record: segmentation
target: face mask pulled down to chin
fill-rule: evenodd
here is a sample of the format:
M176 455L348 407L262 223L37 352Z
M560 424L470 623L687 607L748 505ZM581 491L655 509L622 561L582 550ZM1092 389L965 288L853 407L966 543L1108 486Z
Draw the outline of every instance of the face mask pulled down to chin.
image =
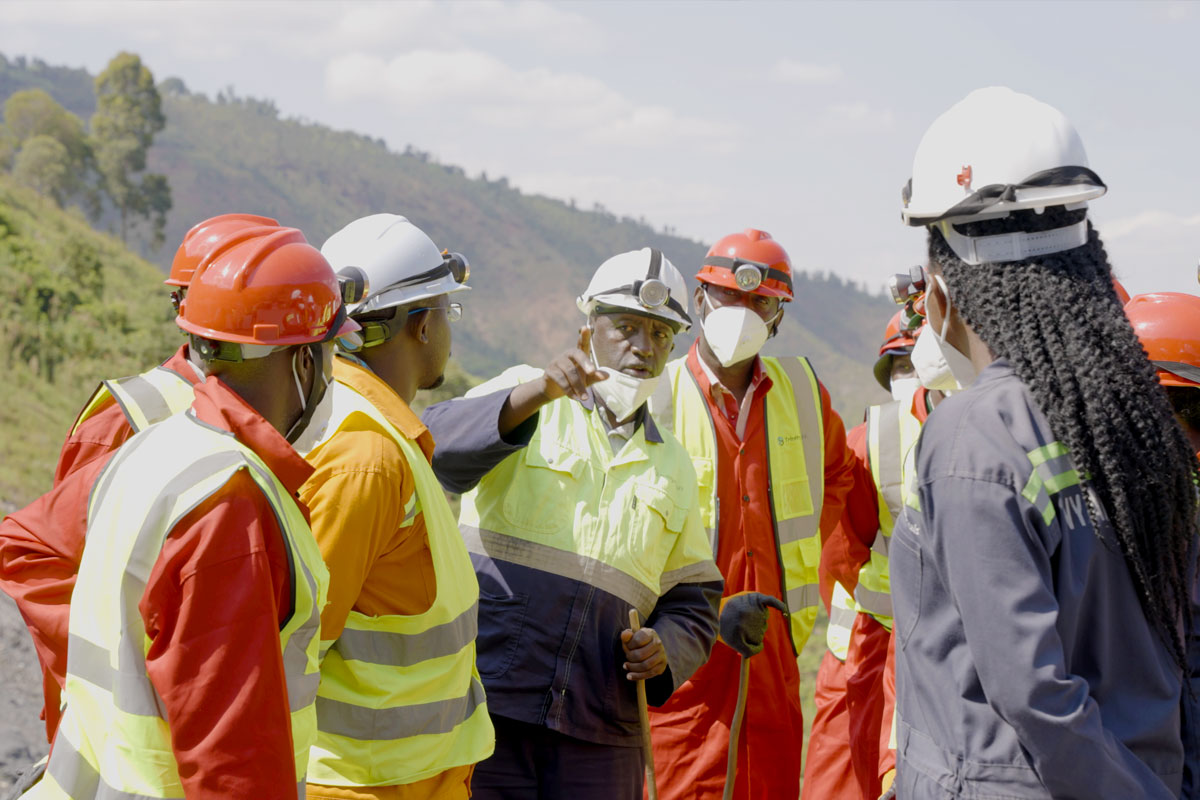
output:
M927 389L948 392L960 391L973 383L979 372L967 356L948 342L945 338L952 306L949 292L941 275L936 275L935 279L941 287L947 304L940 331L935 331L928 325L919 332L910 358L921 384Z
M704 339L722 366L726 367L743 362L757 354L769 338L769 327L756 312L743 306L714 306L706 293L705 298L709 311L701 323Z
M600 367L608 375L607 379L592 384L591 389L611 412L618 423L627 422L636 412L653 394L662 375L649 378L639 378L628 375L614 368ZM594 363L600 366L593 346L591 350L591 357Z

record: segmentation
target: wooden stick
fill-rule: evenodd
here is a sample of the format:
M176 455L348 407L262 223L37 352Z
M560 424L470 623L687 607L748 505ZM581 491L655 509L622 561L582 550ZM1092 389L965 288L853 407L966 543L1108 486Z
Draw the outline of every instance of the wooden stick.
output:
M642 737L642 744L645 763L646 779L649 800L658 800L655 767L653 757L645 682L640 680L635 681ZM637 609L629 609L629 621L631 630L635 633L641 629L640 618Z
M723 800L732 800L736 775L738 745L747 696L749 671L748 673L749 658L742 656L740 665L738 693L730 733L730 739L727 758L726 780L723 795Z

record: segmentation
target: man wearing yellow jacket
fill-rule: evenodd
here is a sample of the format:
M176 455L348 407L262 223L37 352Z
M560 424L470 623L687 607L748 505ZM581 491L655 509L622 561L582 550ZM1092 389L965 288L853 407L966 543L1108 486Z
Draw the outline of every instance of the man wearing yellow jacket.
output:
M641 738L634 681L644 681L650 705L662 704L707 658L716 635L716 606L722 586L698 512L695 475L689 455L672 435L658 428L645 406L670 353L675 332L689 323L683 277L658 250L644 249L614 256L599 267L577 305L589 318L576 347L553 360L545 370L518 366L461 398L434 405L423 416L439 442L434 464L446 488L465 492L459 524L480 581L480 667L497 733L497 754L479 765L473 785L476 800L567 798L574 800L639 800L643 792ZM629 629L629 611L637 608L646 626L636 632Z
M450 351L450 323L461 315L461 306L448 296L467 289L465 258L441 252L424 233L402 216L381 213L356 220L328 239L321 251L346 280L364 279L368 294L350 310L362 327L361 340L336 360L330 398L307 437L296 444L316 470L299 493L312 512L312 528L331 574L329 601L321 616L323 665L317 704L318 737L309 763L307 797L327 799L456 800L468 798L473 764L492 753L494 737L475 663L478 585L451 511L430 466L435 441L409 407L417 391L439 386Z

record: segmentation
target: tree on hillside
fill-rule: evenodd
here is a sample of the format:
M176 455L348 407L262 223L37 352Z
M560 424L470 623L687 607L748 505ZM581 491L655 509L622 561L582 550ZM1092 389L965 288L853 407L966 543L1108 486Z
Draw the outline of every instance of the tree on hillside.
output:
M92 149L81 120L59 104L46 92L40 89L16 92L4 103L4 126L14 149L13 172L21 182L49 195L61 206L70 197L79 196L91 215L98 215L98 198L89 177L94 168ZM57 165L48 161L52 157L59 159ZM0 165L5 160L0 152Z
M105 191L120 215L120 230L122 241L127 241L129 224L135 218L143 218L151 222L155 246L161 243L167 210L171 208L170 190L164 175L136 175L145 171L147 153L156 134L164 128L166 120L161 107L161 99L150 71L135 54L122 52L112 59L95 81L97 109L91 121L97 165Z
M52 199L61 207L64 203L73 181L68 164L70 159L67 149L53 137L46 135L37 135L26 140L22 145L13 162L12 175L17 181Z

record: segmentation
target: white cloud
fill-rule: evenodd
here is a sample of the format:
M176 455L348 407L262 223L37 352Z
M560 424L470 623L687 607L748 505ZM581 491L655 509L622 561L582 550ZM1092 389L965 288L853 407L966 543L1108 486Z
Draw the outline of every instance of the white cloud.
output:
M534 172L520 175L516 182L524 191L564 199L574 199L581 210L592 210L593 203L602 203L612 214L637 216L644 213L656 225L671 224L675 221L718 213L728 201L727 193L711 183L693 180L679 181L657 176L628 177L609 174L602 175L562 171ZM676 230L679 235L699 236L700 232L695 230Z
M820 119L822 126L833 130L869 130L873 131L892 128L895 122L893 113L886 109L878 109L863 101L836 104L826 109Z
M770 74L773 79L782 83L805 85L817 85L834 83L842 77L842 70L840 66L835 64L817 64L801 62L785 57L779 59L773 67Z
M638 105L600 80L584 75L541 68L518 70L487 53L466 49L450 51L416 50L387 59L364 53L352 53L334 58L327 64L325 80L329 95L339 101L379 101L407 110L455 108L455 112L476 123L512 130L546 131L577 135L586 143L644 148L691 142L708 152L730 152L737 126L689 117L662 105Z
M1200 226L1200 213L1189 216L1182 216L1173 212L1154 209L1144 211L1130 217L1120 218L1104 224L1100 229L1105 241L1117 240L1141 233L1157 230L1176 231L1180 228Z

